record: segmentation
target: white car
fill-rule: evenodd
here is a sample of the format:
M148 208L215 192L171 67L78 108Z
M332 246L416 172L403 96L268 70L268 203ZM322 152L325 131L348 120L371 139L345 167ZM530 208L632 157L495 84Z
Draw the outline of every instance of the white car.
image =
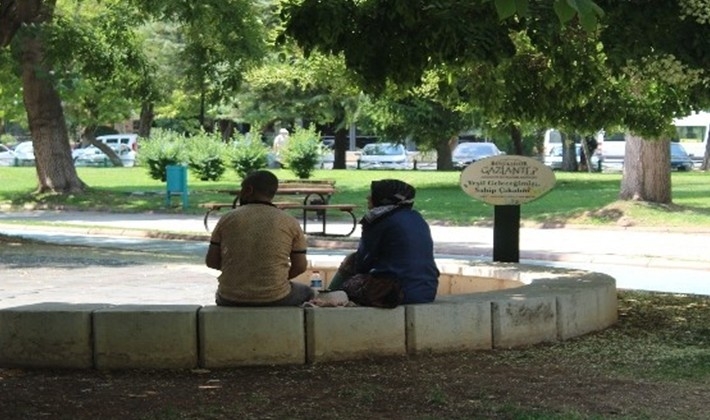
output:
M362 169L409 169L409 161L407 152L403 145L392 143L372 143L367 145L362 149L359 160L359 167Z
M0 166L15 166L15 152L7 146L0 144Z
M35 156L33 147L33 143L30 141L22 142L15 146L13 150L15 155L15 165L20 166L34 166L35 162Z
M72 156L76 167L77 166L113 166L112 162L105 153L95 146L89 146L88 147L72 150ZM131 149L128 145L122 144L121 145L113 144L110 146L118 155L122 162L124 167L130 167L135 166L136 156L136 152Z

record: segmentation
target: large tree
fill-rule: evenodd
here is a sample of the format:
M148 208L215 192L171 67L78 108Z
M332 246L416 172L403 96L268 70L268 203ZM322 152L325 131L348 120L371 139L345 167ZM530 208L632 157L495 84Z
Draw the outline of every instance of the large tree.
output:
M364 109L365 118L374 133L395 141L413 141L420 151L436 150L437 159L436 166L437 170L453 170L452 150L457 145L459 134L473 127L480 126L481 120L476 118L480 114L469 105L470 98L461 98L463 90L457 85L460 79L449 69L441 68L436 70L431 70L424 74L419 86L403 89L390 84L386 90L372 99Z
M122 161L111 147L95 140L96 128L132 119L136 110L154 90L153 69L143 53L143 46L135 31L136 23L142 19L136 10L121 4L112 4L108 8L92 2L73 3L71 9L56 14L54 25L58 29L52 32L50 58L54 72L61 75L57 84L68 123L74 132L80 131L81 143L86 144L91 143L102 150L111 160L115 166L122 166ZM66 54L60 49L60 45L71 45L72 54Z
M171 22L177 26L184 43L175 60L181 64L183 76L180 87L183 94L187 96L185 103L192 104L195 115L203 128L211 130L215 119L219 119L221 110L230 107L248 69L259 63L265 53L266 37L265 18L274 13L271 9L275 7L272 1L232 0L205 0L198 2L191 0L126 0L134 3L146 14L160 21Z
M84 190L85 184L79 179L72 161L69 140L60 97L56 86L53 72L47 59L48 39L48 28L52 21L56 4L56 0L0 0L0 47L11 46L13 54L17 57L23 88L23 98L30 130L32 134L35 153L39 192L77 193Z
M451 118L473 121L472 114L458 116L462 108L475 109L484 117L476 123L494 127L510 136L516 153L523 154L522 138L526 127L531 123L589 127L595 122L585 111L593 106L592 98L599 100L600 90L595 88L595 82L605 80L593 37L578 27L580 21L592 30L598 11L590 1L574 2L586 13L566 30L561 31L560 20L570 20L575 12L566 3L486 1L472 2L445 1L426 5L421 2L390 2L374 0L358 3L344 1L325 4L307 0L284 9L290 20L285 31L307 50L320 50L345 54L347 65L362 77L366 89L377 94L385 92L385 97L374 102L387 104L394 84L404 91L415 84L410 96L387 105L388 111L383 113L393 122L406 120L407 113L415 118L414 130L440 129L438 142L428 138L423 144L436 145L440 153L439 167L446 168L446 141L450 136L449 128L436 125L445 121L458 125ZM427 72L446 72L434 97L426 86ZM314 25L305 23L307 18L342 22L346 24L315 29ZM519 11L524 17L500 21L495 10L506 16ZM379 48L361 48L375 42Z
M627 141L620 198L666 203L671 201L668 140L672 135L671 118L687 115L691 110L710 106L710 10L705 2L690 0L651 0L643 2L643 8L635 1L620 2L605 0L600 3L607 13L603 21L601 37L610 63L624 87L626 106L622 113L622 123L632 134Z
M508 124L514 139L520 135L520 123L511 117L517 115L520 120L538 120L543 123L600 128L617 122L636 133L660 137L674 116L683 115L692 107L707 103L707 76L694 74L695 80L674 78L675 65L664 75L641 58L675 59L683 69L707 72L710 37L707 30L707 11L702 13L688 6L696 3L692 0L665 1L651 0L638 8L638 1L616 2L611 0L600 2L607 15L603 15L591 1L553 1L554 14L550 13L550 1L464 1L446 0L437 2L372 0L358 2L342 0L325 3L315 0L295 1L286 9L290 20L286 30L308 51L316 49L345 55L347 64L365 79L371 89L382 88L387 80L398 84L418 82L425 71L442 64L459 64L490 68L480 80L497 74L501 83L514 86L511 95L502 95L498 85L490 83L481 86L495 91L482 109L494 109L502 124ZM600 30L602 43L586 42L591 48L603 47L602 56L616 64L605 79L602 71L587 80L589 64L605 62L575 54L574 47L582 44L564 41L559 25L553 25L558 17L572 28L580 24L594 37ZM635 191L634 197L654 201L666 200L668 188L654 193ZM544 94L556 85L561 87L557 102L577 102L554 109L554 95ZM524 50L524 39L509 36L514 30L531 40L531 55ZM563 70L566 64L568 72L551 75L543 71L538 79L533 68ZM667 155L658 157L654 163L668 169ZM503 16L514 16L501 22L493 9L493 4ZM568 95L572 90L582 86L585 95ZM313 20L335 22L339 25L314 25ZM548 66L545 61L555 58L564 65ZM659 22L669 24L664 27L684 30L660 30ZM643 174L656 174L665 172L646 169ZM537 61L537 52L542 52L543 62ZM571 5L577 5L577 19ZM528 89L537 82L539 89ZM364 45L379 45L375 50ZM643 185L654 185L650 180ZM662 186L670 183L656 182Z
M139 71L142 62L140 53L132 39L132 31L139 19L134 10L118 0L101 2L40 0L23 1L1 0L0 5L0 46L9 47L22 84L23 100L35 151L38 192L67 193L82 193L86 186L78 177L72 160L66 116L73 124L87 128L129 116L131 109L130 99L138 95L138 86L145 74ZM102 150L120 165L120 160L107 145L96 143ZM71 111L66 114L65 106Z

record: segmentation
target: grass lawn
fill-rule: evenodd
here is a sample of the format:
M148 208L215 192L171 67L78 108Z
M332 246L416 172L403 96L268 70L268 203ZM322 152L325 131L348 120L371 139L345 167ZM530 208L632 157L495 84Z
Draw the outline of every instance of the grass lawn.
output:
M621 173L556 173L557 183L550 193L521 207L521 215L525 223L554 225L577 224L612 225L619 224L647 227L695 228L710 228L710 174L700 171L672 173L673 205L663 206L617 201L621 177ZM72 209L129 212L178 212L179 198L173 198L173 207L165 208L164 183L150 179L145 168L77 168L80 178L90 187L87 193L79 196L38 195L33 193L36 186L35 172L33 167L2 167L0 171L0 206L8 210L27 208L68 208ZM371 180L388 178L399 178L417 187L416 207L433 223L462 225L491 223L494 207L469 197L459 186L459 172L350 170L316 170L313 179L335 179L338 192L332 197L332 203L361 204L363 213ZM238 187L239 179L234 172L228 171L220 182L205 182L190 176L188 182L190 190L190 213L203 213L198 204L213 201L227 201L231 199L215 191ZM286 170L273 170L280 179L295 179L295 175Z

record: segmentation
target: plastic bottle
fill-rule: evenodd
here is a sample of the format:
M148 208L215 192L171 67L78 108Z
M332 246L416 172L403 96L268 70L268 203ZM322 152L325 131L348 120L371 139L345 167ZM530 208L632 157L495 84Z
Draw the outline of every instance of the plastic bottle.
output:
M322 278L321 280L320 272L316 270L315 269L312 273L311 279L310 286L316 294L320 292L323 288Z

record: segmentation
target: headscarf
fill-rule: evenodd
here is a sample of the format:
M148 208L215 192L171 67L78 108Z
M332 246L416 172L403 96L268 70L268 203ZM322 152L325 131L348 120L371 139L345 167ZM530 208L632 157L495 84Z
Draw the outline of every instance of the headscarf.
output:
M373 207L364 217L360 222L364 225L370 224L400 208L412 208L416 191L414 187L402 181L394 179L384 179L386 180L374 181L371 184L371 191L370 195Z
M389 205L406 206L404 205L412 206L415 198L416 191L414 187L402 181L394 179L384 179L386 180L372 181L371 186L371 199L374 207Z

